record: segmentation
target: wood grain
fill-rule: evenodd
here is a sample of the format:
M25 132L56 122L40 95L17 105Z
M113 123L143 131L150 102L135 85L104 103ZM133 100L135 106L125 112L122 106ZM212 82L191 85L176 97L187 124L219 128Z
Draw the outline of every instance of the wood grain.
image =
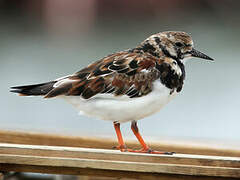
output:
M74 136L68 136L49 134L22 132L6 131L0 130L0 142L5 143L25 144L40 145L58 146L77 147L89 148L104 149L113 149L114 146L117 146L117 143L115 139L101 138L78 137ZM240 157L240 149L232 149L228 147L220 146L216 147L209 144L203 145L197 144L193 145L192 143L180 143L176 144L172 143L154 142L148 142L152 149L162 151L171 151L179 153L187 154L210 155L225 156L229 156ZM140 148L140 147L137 141L125 141L129 147Z
M134 153L122 153L116 150L93 149L89 148L64 147L50 146L25 145L13 144L8 144L0 143L0 169L7 171L36 172L67 174L87 175L97 173L100 175L110 177L116 177L116 173L120 177L132 177L131 175L147 177L160 177L163 175L198 176L205 177L240 178L240 157L224 157L214 156L192 155L181 154L167 155L157 155Z

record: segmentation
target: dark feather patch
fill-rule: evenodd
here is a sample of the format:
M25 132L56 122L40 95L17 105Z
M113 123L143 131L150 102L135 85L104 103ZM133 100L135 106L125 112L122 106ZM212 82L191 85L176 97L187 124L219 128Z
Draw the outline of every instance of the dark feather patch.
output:
M167 87L171 89L176 89L178 93L179 92L180 92L182 88L184 82L185 74L184 66L179 66L181 67L182 75L180 76L176 74L174 70L173 70L169 64L165 63L160 64L156 63L156 68L159 70L160 74L160 79L163 84Z
M138 52L141 52L148 53L155 57L159 58L160 57L156 50L156 49L153 45L148 42L150 41L146 41L145 43L140 46L134 49Z
M138 65L136 60L133 60L129 63L129 67L133 69L139 68L138 67Z
M128 76L132 76L136 74L137 73L137 69L130 71L126 73Z
M131 90L131 91L126 94L131 97L132 96L136 95L138 92L138 90L134 89Z
M113 93L115 91L115 87L111 87L106 93Z
M76 85L71 88L67 93L67 95L80 96L85 89L85 87L88 82L86 79L84 80L83 80Z
M108 67L110 69L108 70L119 71L126 68L126 66L122 65L120 66L112 65Z
M84 99L88 99L96 94L96 92L95 92L90 88L88 88L84 90L82 94L82 96Z
M82 79L89 75L89 73L80 73L76 76L81 79Z
M126 60L124 59L120 59L122 60L118 60L113 63L116 65L120 65L124 64Z
M131 98L140 97L138 93L135 94L129 97Z
M110 73L112 72L109 70L102 71L99 69L95 69L93 72L94 77L95 76L98 76Z
M44 83L31 85L21 86L11 87L11 88L10 92L19 93L22 95L30 96L33 95L45 95L50 91L52 90L53 86L56 82L57 81L52 81L50 82Z

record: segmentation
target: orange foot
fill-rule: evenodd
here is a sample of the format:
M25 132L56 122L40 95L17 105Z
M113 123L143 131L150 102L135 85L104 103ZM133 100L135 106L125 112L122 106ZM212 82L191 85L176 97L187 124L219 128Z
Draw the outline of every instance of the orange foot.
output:
M171 152L157 151L153 150L149 148L150 149L143 149L137 150L129 149L125 146L116 146L118 147L113 147L121 151L122 152L129 152L142 153L157 154L167 155L171 155L175 154L175 152Z
M135 150L129 149L125 146L127 145L121 145L123 146L120 145L112 148L117 149L121 151L122 152L132 152Z

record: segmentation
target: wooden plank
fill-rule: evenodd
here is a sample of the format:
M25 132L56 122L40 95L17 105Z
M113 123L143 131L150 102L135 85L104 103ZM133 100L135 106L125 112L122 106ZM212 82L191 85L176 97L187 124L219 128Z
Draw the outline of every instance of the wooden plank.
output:
M67 136L48 134L21 132L6 131L0 130L0 142L4 143L27 144L38 145L61 146L65 146L69 147L71 146L75 147L107 149L112 149L113 146L117 146L117 143L115 139L99 138L79 137L71 136ZM149 144L154 150L171 151L179 153L189 154L210 155L225 156L229 156L240 157L240 149L232 149L228 147L220 146L216 147L209 144L204 145L198 144L193 145L190 143L177 143L179 144L173 143L153 142L149 142ZM126 141L129 147L140 148L137 141Z
M176 164L185 164L191 165L204 166L209 165L207 166L227 167L240 168L240 164L239 162L240 158L231 157L211 156L205 156L181 154L175 154L172 156L166 155L162 155L158 156L151 154L127 153L123 153L116 150L109 150L86 148L65 147L49 146L23 145L11 144L0 143L0 154L25 155L52 157L77 158L88 159L108 160L119 161L117 160L123 161L155 163L159 163ZM111 154L111 156L108 155Z
M42 166L12 165L4 164L3 168L6 169L12 169L16 172L32 172L39 173L58 174L62 174L75 175L86 176L90 179L95 180L100 179L105 180L108 178L112 178L115 180L121 179L122 180L154 180L160 179L163 180L236 180L236 178L232 178L228 177L227 178L221 177L198 176L180 175L170 174L148 173L139 173L131 172L131 173L123 171L111 171L95 169L88 169L61 167L48 167Z
M180 154L168 155L158 155L134 153L130 153L126 152L122 153L116 150L92 149L88 148L61 147L51 146L22 145L14 144L4 144L0 143L0 169L9 171L13 171L20 168L21 171L32 171L33 167L35 168L34 172L40 169L46 173L47 171L55 169L55 173L63 174L70 171L73 174L83 175L94 172L91 171L100 172L104 172L108 176L114 175L117 172L123 175L132 174L143 175L151 177L159 176L163 174L168 175L206 176L232 178L240 178L240 157L225 157L213 156L191 155Z

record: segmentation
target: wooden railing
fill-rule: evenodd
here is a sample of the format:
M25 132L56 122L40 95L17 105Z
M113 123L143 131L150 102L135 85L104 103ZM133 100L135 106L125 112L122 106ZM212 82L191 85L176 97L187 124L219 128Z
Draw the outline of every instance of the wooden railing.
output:
M171 147L163 144L158 145L153 143L152 145L155 149L170 150L183 153L193 152L190 154L183 154L177 153L173 155L157 155L134 153L122 153L116 150L112 150L108 149L117 143L111 140L93 139L74 137L69 137L50 135L2 131L0 134L0 171L33 172L60 174L67 174L95 176L124 178L147 179L180 179L225 179L240 178L240 157L226 157L226 155L231 156L240 156L239 150L231 151L226 149L196 148L190 148L190 146L176 146ZM197 154L211 154L220 155L222 156L199 155ZM129 146L136 145L130 141Z

